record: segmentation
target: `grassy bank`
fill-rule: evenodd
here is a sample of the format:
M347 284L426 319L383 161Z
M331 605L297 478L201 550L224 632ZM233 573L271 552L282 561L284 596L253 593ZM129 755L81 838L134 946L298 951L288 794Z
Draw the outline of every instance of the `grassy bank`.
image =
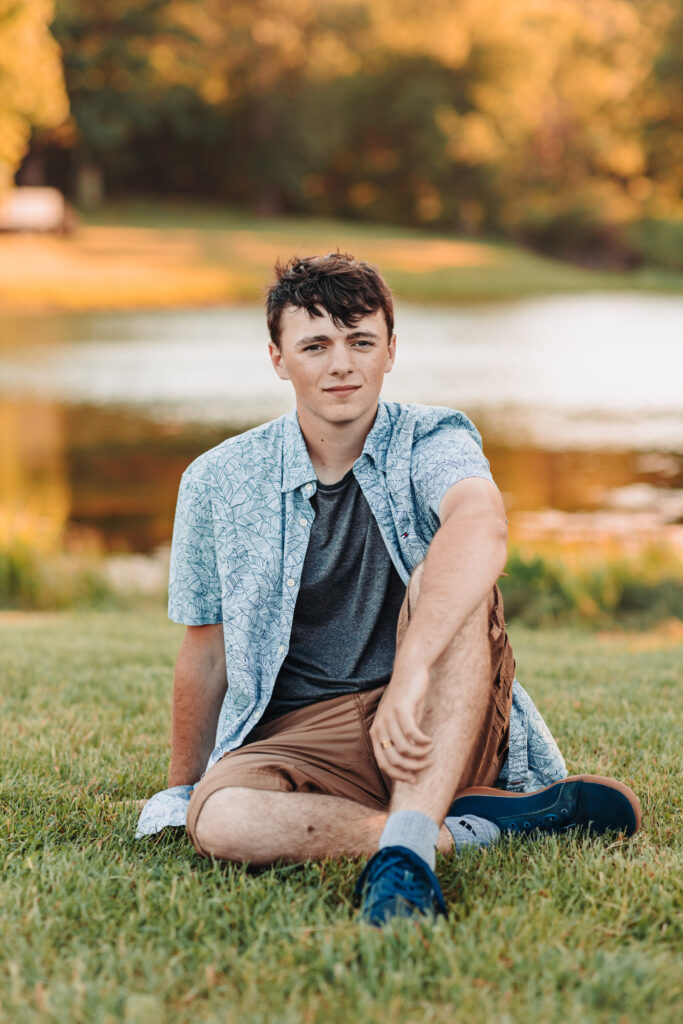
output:
M508 619L534 627L561 624L600 628L615 624L638 628L669 620L683 620L683 567L676 550L665 545L644 547L635 557L611 554L598 559L595 552L566 551L557 543L542 554L527 543L519 548L513 542L508 550L507 576L499 580ZM119 556L108 559L94 551L73 553L63 550L41 549L16 540L10 544L0 544L0 609L49 611L71 609L120 609L131 606L162 608L166 599L168 552L152 556Z
M137 843L132 837L136 813L130 802L164 785L172 666L182 632L157 612L131 614L0 614L0 672L4 710L0 727L6 819L1 842L2 874L0 885L3 1014L15 1024L70 1021L175 1024L254 1022L345 1024L352 1020L421 1024L485 1021L673 1022L679 1020L681 996L683 840L681 836L680 735L683 717L677 673L681 649L653 632L648 648L630 647L629 637L511 627L518 677L534 696L563 749L570 769L615 775L634 787L643 802L644 828L631 843L569 838L506 842L495 849L437 865L451 916L422 934L406 926L379 934L357 926L351 892L360 865L347 861L258 871L199 862L182 834Z
M442 303L482 301L566 292L628 289L681 291L683 277L675 272L655 269L621 273L586 270L509 246L405 229L341 222L285 218L264 220L224 208L193 204L128 203L107 205L97 216L85 217L79 230L69 238L0 235L0 310L19 312L51 310L69 311L193 306L259 300L276 258L333 250L339 247L380 265L399 298L412 301Z

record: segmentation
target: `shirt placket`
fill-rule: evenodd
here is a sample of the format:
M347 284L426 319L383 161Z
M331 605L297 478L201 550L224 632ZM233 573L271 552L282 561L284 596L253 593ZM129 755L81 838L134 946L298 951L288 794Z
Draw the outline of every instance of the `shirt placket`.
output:
M359 467L355 475L372 514L377 524L378 529L392 561L401 579L406 583L409 573L398 550L391 536L394 524L385 480L372 465L367 462ZM375 477L379 486L373 486L374 482L370 475Z
M314 514L309 500L315 492L315 484L308 482L301 487L286 493L286 515L284 536L282 586L282 617L280 641L277 648L277 671L288 651L295 608Z

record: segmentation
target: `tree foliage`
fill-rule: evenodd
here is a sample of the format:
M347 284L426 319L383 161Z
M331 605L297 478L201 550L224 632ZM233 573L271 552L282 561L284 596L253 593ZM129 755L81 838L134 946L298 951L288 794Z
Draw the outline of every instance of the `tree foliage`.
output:
M96 159L105 171L109 189L199 194L249 204L261 210L334 214L467 231L492 230L565 255L630 257L627 227L650 218L654 223L670 216L679 204L683 105L680 52L683 17L680 0L386 0L104 0L58 0L54 31L62 46L66 79L73 112L73 131L62 140L78 159Z
M58 48L48 29L54 6L53 0L0 0L0 196L10 183L14 173L26 151L33 128L54 126L64 120L68 111L67 98L64 90Z

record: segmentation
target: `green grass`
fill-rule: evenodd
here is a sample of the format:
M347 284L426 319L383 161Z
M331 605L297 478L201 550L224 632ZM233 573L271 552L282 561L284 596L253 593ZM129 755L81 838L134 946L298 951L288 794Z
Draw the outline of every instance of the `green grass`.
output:
M473 239L440 232L355 222L292 217L263 218L215 204L191 202L131 201L107 204L95 214L83 215L79 228L67 237L13 234L0 237L0 311L17 313L68 312L194 307L261 301L276 260L343 249L380 267L399 300L448 304L524 299L530 296L595 291L656 291L681 294L683 275L673 256L660 265L627 272L587 269L491 239ZM672 233L666 224L648 235L648 251L657 255L665 242L670 250Z
M680 820L681 650L656 641L641 651L635 637L603 638L576 630L531 631L521 625L509 627L520 679L534 696L562 747L570 770L613 774L634 787L643 803L644 828L632 842L546 837L534 844L512 839L489 851L438 862L450 918L422 932L404 923L379 934L356 924L351 891L360 866L352 861L277 867L255 873L198 859L183 834L136 842L132 837L137 812L125 802L151 793L164 785L172 668L182 631L156 611L117 613L6 614L0 618L0 669L4 710L0 727L6 824L3 837L0 897L2 962L1 1018L13 1022L184 1022L308 1024L467 1022L672 1022L680 1020L683 862Z
M261 301L275 262L297 254L323 253L341 248L381 267L398 300L450 304L522 299L530 296L591 291L639 290L681 293L683 277L675 263L628 272L589 270L490 239L478 240L429 231L355 222L286 217L264 219L215 204L133 201L108 204L95 214L84 216L77 231L67 236L11 235L0 237L0 310L16 313L195 307ZM649 246L658 251L656 239Z
M99 213L85 215L85 224L155 229L166 233L196 231L204 264L227 267L234 275L233 287L238 298L248 300L260 299L275 258L329 251L338 247L379 264L399 299L435 303L467 302L522 298L532 295L600 290L655 290L681 292L683 277L675 268L646 267L629 273L586 269L492 239L473 239L441 232L369 223L292 217L259 218L250 213L224 206L187 201L168 202L140 200L108 203ZM438 247L444 243L453 250Z

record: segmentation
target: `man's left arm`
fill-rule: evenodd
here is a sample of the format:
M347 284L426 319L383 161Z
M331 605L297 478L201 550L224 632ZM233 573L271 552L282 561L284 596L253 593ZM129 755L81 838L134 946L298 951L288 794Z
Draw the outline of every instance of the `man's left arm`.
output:
M502 498L496 485L484 478L470 477L457 482L445 494L439 508L440 526L430 544L424 564L419 597L395 659L392 677L377 712L371 731L375 754L379 764L391 776L402 781L411 781L428 758L432 740L418 728L429 681L429 671L467 620L487 597L505 567L507 556L507 522ZM393 747L390 765L380 744L390 738Z

